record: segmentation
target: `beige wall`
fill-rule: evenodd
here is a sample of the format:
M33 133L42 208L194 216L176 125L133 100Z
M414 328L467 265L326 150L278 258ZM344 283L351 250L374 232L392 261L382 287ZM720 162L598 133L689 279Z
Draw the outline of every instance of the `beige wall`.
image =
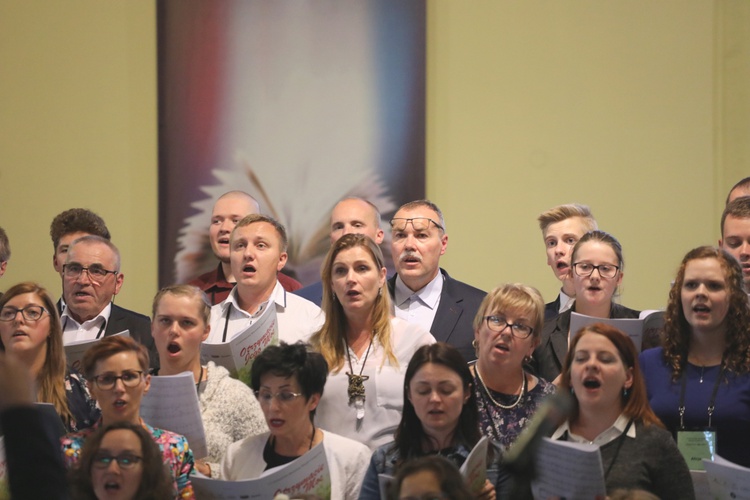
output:
M728 187L748 168L747 117L747 37L737 16L749 14L741 2L671 1L567 1L430 0L428 8L428 195L445 210L450 239L444 265L455 277L487 289L503 281L524 281L539 287L548 299L553 297L557 286L547 267L535 219L539 211L571 200L590 204L602 226L622 240L627 265L622 302L637 309L663 306L669 282L682 255L693 246L716 242L721 203ZM88 206L105 217L122 252L126 283L117 303L146 312L156 287L157 215L156 15L154 2L77 0L70 2L0 0L0 223L10 234L14 254L0 290L24 279L40 280L58 294L59 285L50 263L52 249L47 232L52 216L71 206Z

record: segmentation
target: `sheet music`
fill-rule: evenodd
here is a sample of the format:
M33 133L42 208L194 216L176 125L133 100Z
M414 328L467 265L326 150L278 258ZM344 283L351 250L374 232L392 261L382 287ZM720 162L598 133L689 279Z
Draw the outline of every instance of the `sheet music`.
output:
M556 497L572 499L582 498L593 499L599 496L605 498L606 492L600 451L598 445L576 443L565 441L557 441L544 437L540 443L535 459L537 477L532 483L532 489L535 499L547 499L551 497Z
M64 345L65 352L68 365L80 372L80 364L86 350L101 339L87 339L85 340L75 341ZM129 337L130 335L129 330L124 330L112 336L124 335Z
M206 440L193 373L189 372L184 372L176 375L162 376L152 376L150 390L144 396L141 402L140 414L144 421L151 426L171 431L185 436L196 459L207 457Z
M570 323L570 332L571 338L583 327L595 323L603 323L614 327L622 331L629 336L635 345L637 351L640 352L642 343L644 323L644 319L599 318L583 315L572 311Z

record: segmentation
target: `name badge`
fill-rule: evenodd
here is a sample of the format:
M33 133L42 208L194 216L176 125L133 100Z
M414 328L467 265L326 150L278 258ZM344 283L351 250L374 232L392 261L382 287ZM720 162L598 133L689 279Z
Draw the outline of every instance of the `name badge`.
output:
M690 470L696 470L701 471L705 469L701 460L706 459L714 460L716 449L716 431L710 428L709 429L692 431L677 431L677 444L680 451Z

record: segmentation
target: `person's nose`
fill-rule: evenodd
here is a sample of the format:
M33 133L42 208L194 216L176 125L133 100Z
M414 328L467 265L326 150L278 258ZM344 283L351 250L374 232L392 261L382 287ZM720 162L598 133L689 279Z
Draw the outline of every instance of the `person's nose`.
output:
M235 225L234 221L230 219L224 219L221 223L219 227L219 232L222 233L227 233L231 232Z
M429 398L430 402L439 402L440 400L440 396L437 390L433 390L430 392L430 396Z

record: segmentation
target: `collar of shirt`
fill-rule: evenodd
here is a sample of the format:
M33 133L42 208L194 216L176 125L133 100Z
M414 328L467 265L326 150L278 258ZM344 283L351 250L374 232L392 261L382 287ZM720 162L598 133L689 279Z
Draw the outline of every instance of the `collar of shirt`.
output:
M221 303L222 315L224 315L231 302L234 311L242 315L252 318L256 318L260 316L269 303L273 303L282 308L282 309L286 307L286 292L278 280L268 300L262 303L258 310L253 315L240 308L237 296L238 292L236 285L225 301Z
M612 426L600 434L592 441L586 439L571 432L569 426L569 421L564 422L551 436L551 440L558 440L567 432L568 440L573 442L594 444L602 446L618 438L625 430L630 420L626 415L621 414L616 420ZM627 433L627 437L636 438L636 425L631 425Z
M434 279L421 289L415 292L411 291L398 275L395 282L395 298L394 302L397 307L402 307L406 301L413 297L421 302L421 304L431 309L437 308L441 296L444 278L443 273L439 271Z
M81 329L91 332L98 333L99 327L109 319L112 308L112 302L108 303L102 311L95 317L80 324L68 313L68 306L63 302L63 312L61 315L61 321L65 331L69 331Z
M570 309L574 303L575 297L571 297L564 293L564 292L561 288L559 295L559 313L564 312Z

